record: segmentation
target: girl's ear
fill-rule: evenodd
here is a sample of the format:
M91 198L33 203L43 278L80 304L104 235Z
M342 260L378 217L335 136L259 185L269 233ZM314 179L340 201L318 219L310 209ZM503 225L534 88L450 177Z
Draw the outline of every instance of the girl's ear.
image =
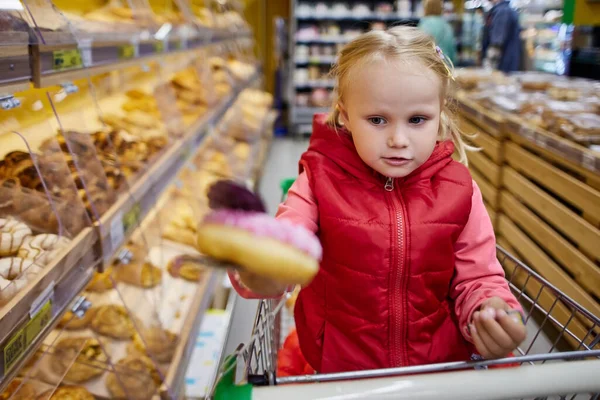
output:
M343 104L342 103L338 103L337 107L339 112L339 116L340 122L343 126L348 126L349 118L348 119L348 114Z

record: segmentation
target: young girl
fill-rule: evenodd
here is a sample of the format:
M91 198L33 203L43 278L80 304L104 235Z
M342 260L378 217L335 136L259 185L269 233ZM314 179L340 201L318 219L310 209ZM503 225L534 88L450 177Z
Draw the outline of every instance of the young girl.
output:
M467 360L476 352L485 358L505 357L524 340L526 332L520 316L520 306L509 290L495 252L495 237L478 188L465 166L450 157L456 149L461 162L466 164L466 146L451 118L448 96L452 68L430 37L415 28L397 27L384 31L374 31L364 34L345 46L333 71L337 84L337 96L330 116L315 115L310 145L300 162L300 174L276 216L304 226L319 235L324 251L319 273L312 283L300 291L295 308L295 320L301 348L306 359L317 372L327 373ZM260 277L244 274L232 276L236 288L244 297L264 297L281 295L283 288Z

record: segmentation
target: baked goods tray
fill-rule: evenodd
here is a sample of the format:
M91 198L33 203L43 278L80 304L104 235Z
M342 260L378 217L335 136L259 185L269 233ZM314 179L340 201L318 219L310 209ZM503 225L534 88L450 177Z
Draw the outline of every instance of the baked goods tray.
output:
M220 32L216 32L208 37L190 37L170 36L163 40L127 41L108 41L82 40L77 43L73 40L69 43L55 44L38 44L32 47L32 57L31 64L33 81L36 87L45 87L59 84L125 67L162 59L167 55L178 52L192 50L207 46L235 40L247 37L247 34L224 34Z
M116 252L128 239L136 228L156 203L160 196L171 183L177 174L199 147L208 131L218 122L235 101L240 93L255 82L259 77L260 72L257 67L257 72L249 79L235 88L230 95L190 127L186 135L165 152L131 187L129 194L122 196L107 212L96 225L99 229L102 246L102 253L106 265L113 258Z
M90 227L82 230L53 260L7 303L0 307L0 390L20 368L24 361L36 350L43 339L57 322L59 317L90 280L100 259L100 250L98 245L97 231Z
M551 152L572 162L596 174L600 174L600 152L594 151L572 141L538 127L528 124L524 119L514 116L508 116L506 119L506 130L508 134L514 137L523 139L528 143Z
M180 389L194 344L200 320L208 306L216 283L216 274L208 269L199 283L186 281L180 278L174 278L167 271L169 260L179 255L195 253L194 249L183 246L173 242L165 241L149 250L147 259L163 271L161 284L154 288L146 289L118 282L116 288L104 293L85 293L85 298L91 303L93 308L108 305L125 305L129 312L134 318L137 330L155 324L159 321L162 328L177 334L179 338L170 363L157 363L159 373L164 379L163 386L156 388L161 397L171 399L180 397L176 394ZM38 358L25 373L30 377L53 386L60 384L79 385L83 386L98 399L113 399L107 385L107 378L118 361L137 352L132 340L120 340L101 335L89 329L65 330L55 329L45 338L43 349L46 354ZM84 382L70 382L63 379L64 371L58 372L53 366L53 359L60 342L72 338L95 338L99 340L110 361L102 365L97 365L98 372L95 377ZM76 362L70 368L71 372L83 365Z
M462 93L459 92L455 97L459 107L460 111L487 131L486 132L496 137L500 137L504 134L503 129L505 120L504 115L494 112L478 104L474 100L470 99Z

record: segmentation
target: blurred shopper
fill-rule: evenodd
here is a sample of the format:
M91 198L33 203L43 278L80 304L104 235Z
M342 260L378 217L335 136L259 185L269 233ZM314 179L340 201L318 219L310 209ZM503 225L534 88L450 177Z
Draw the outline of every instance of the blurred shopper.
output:
M505 0L490 0L494 4L488 15L484 35L484 66L500 70L504 72L511 72L519 70L521 55L520 26L518 13L510 5L509 1Z
M437 46L440 47L445 56L451 60L453 64L456 62L456 42L453 29L449 23L442 17L443 7L443 0L424 0L424 12L425 16L420 21L419 28L431 36L432 36Z

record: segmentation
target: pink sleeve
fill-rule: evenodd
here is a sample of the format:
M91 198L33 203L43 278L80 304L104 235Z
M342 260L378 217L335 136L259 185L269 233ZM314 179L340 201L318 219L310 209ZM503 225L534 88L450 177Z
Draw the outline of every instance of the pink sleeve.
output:
M308 178L305 172L302 172L291 187L288 192L286 201L280 205L276 215L276 219L285 219L298 225L301 225L313 233L317 233L318 229L318 209L315 197L312 192Z
M452 282L450 295L455 301L455 311L463 334L467 340L471 340L468 328L472 315L486 299L496 296L508 303L510 307L522 311L521 306L511 292L506 281L503 269L496 256L496 241L490 218L485 208L481 194L477 184L473 181L472 209L467 223L455 245L455 275Z
M289 190L286 201L280 205L276 215L276 219L285 219L294 223L303 226L315 234L318 230L318 208L306 174L302 172ZM243 286L237 273L230 271L228 274L233 287L242 298L252 299L262 298Z

